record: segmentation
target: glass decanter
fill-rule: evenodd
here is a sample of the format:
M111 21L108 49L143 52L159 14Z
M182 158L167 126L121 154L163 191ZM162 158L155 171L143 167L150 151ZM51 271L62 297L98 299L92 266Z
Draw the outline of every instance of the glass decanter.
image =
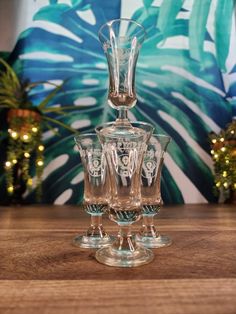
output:
M126 132L127 133L140 132L140 130L133 128L128 119L127 114L129 109L136 105L137 99L135 89L135 72L139 51L146 35L145 28L134 20L124 18L110 21L102 26L99 31L99 38L105 53L107 59L109 72L109 82L108 103L110 106L118 111L118 116L114 124L108 127L105 132L114 134L115 132L120 133Z

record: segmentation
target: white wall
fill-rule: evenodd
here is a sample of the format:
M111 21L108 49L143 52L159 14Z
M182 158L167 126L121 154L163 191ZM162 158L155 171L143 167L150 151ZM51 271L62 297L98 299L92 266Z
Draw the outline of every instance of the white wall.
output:
M0 51L9 51L13 48L15 40L15 31L16 27L17 15L14 9L15 7L15 0L0 0Z
M48 0L0 0L0 51L11 51L14 47L17 38L20 33L24 30L31 25L32 19L32 13L36 12L39 7L48 4Z

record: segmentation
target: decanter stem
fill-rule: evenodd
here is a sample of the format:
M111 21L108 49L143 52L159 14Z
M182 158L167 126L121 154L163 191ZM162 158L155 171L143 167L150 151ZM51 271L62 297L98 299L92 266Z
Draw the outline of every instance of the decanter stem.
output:
M102 225L102 215L91 215L91 226L98 227Z
M113 243L112 246L113 249L121 251L131 251L131 252L135 251L136 247L137 247L135 242L132 237L131 229L131 225L119 225L119 230L117 238Z
M97 236L102 237L106 236L106 233L103 228L102 223L102 215L91 215L90 227L89 228L87 231L87 236Z
M118 112L118 116L116 120L116 124L125 125L131 126L131 125L128 119L128 110L125 108L121 108L123 109L119 109Z
M155 227L154 222L154 216L156 215L143 215L143 218L141 232L142 236L147 237L158 237L159 234Z

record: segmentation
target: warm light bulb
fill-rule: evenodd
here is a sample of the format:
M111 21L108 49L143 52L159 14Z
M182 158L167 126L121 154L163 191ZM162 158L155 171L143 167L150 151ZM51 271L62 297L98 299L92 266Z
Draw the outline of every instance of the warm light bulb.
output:
M234 189L236 189L236 183L234 183Z
M12 193L14 191L14 187L13 186L9 186L7 189L8 193Z
M40 159L37 163L38 166L43 166L43 161L41 160Z
M18 137L18 133L14 131L12 132L11 133L11 137L15 139Z
M216 185L218 187L220 187L221 183L219 182L217 182Z
M43 145L39 145L38 148L39 151L43 151L44 150L44 146Z
M5 166L8 168L10 168L12 164L11 163L10 161L6 161Z
M215 154L214 157L215 158L217 159L218 158L218 154Z
M223 171L223 177L227 177L227 171Z
M232 131L229 133L234 134L235 133L234 130L230 130Z
M16 164L17 162L16 158L15 160L14 158L12 161L13 164Z
M227 164L229 164L229 160L228 159L224 162Z
M32 178L30 178L27 180L27 184L30 186L32 186L33 182Z
M219 139L221 140L219 141L224 142L224 138L223 137Z
M212 139L212 143L214 144L218 141L216 139Z
M38 128L36 127L32 127L32 131L35 133L38 132Z
M224 182L223 186L226 188L228 187L228 182Z
M24 134L23 136L23 140L27 141L28 139L29 141L29 135L28 134Z
M24 157L29 158L30 156L31 155L27 152L25 152L24 155Z
M224 147L222 147L221 150L223 152L225 152L226 148Z
M214 154L214 150L212 150L210 151L213 156Z

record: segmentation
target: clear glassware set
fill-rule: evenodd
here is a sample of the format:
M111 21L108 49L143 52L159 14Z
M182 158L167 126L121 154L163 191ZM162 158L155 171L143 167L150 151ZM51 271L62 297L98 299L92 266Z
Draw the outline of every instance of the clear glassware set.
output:
M117 119L113 122L105 123L95 128L96 133L78 135L75 140L79 150L84 170L84 210L91 215L91 224L84 236L79 235L73 240L74 244L84 248L94 248L98 249L95 256L98 262L111 266L126 267L132 267L146 264L152 261L154 257L153 253L150 249L171 245L171 240L168 236L159 234L154 224L154 217L159 211L162 204L160 185L161 185L161 174L165 153L170 140L169 135L153 134L154 128L151 124L137 121L131 122L128 118L128 110L134 106L137 101L135 89L135 70L139 51L146 35L145 29L134 20L126 19L118 19L107 22L100 28L99 37L107 59L109 72L109 83L108 102L111 107L117 110L118 114ZM120 227L116 237L108 235L105 231L102 224L102 215L107 211L110 219ZM131 225L142 218L142 227L134 237L131 231Z

